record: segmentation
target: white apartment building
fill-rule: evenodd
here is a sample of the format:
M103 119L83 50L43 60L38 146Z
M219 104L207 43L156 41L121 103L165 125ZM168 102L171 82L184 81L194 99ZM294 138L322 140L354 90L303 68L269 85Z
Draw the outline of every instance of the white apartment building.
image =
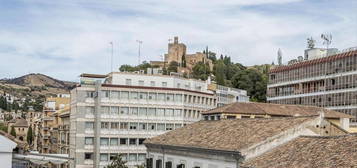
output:
M107 75L81 74L80 85L71 91L70 134L70 157L75 159L70 165L77 168L100 168L109 164L114 156L120 153L130 168L144 163L146 156L146 148L143 144L144 140L181 127L201 119L201 112L217 107L217 96L214 91L210 90L206 81L203 81L172 76L112 72Z

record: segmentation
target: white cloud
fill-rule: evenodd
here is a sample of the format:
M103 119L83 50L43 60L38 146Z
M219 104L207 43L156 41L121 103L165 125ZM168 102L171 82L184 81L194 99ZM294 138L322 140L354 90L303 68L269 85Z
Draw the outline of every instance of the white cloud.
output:
M311 36L317 37L321 32L332 32L335 36L335 46L342 48L349 47L356 43L356 39L345 33L354 34L357 24L354 16L342 9L330 9L331 17L338 21L330 22L303 15L305 11L301 11L301 15L296 13L287 13L281 12L281 15L271 14L266 11L248 10L243 7L266 6L306 3L306 11L316 10L312 4L298 0L235 0L217 1L213 0L199 1L186 0L178 1L166 1L162 0L144 1L135 0L127 1L116 1L112 0L104 1L72 1L68 0L58 1L45 1L33 0L24 2L24 9L18 13L19 23L23 18L27 18L25 27L12 29L0 27L0 56L4 61L6 65L0 67L0 77L17 76L29 72L39 72L66 79L73 80L82 72L105 73L109 71L110 49L109 41L113 41L115 45L115 63L117 67L122 64L134 64L138 63L136 39L144 41L142 51L143 59L157 60L166 52L168 39L176 35L187 45L189 52L201 51L207 46L214 51L232 56L233 60L248 65L270 63L275 59L277 49L282 47L285 61L302 54L305 47L305 38ZM15 49L10 52L1 50L1 46ZM345 12L335 12L340 10Z

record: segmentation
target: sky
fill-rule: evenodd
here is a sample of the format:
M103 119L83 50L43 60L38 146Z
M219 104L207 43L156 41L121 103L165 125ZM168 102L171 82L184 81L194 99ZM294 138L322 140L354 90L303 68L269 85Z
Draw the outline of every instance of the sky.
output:
M161 56L167 52L167 42L175 36L179 36L179 41L186 44L188 53L194 53L204 50L206 46L218 55L227 55L231 57L232 61L241 63L246 66L276 62L277 52L281 47L284 62L302 55L306 46L306 38L313 37L316 41L317 47L323 47L320 37L321 33L331 33L333 37L332 47L343 49L357 46L357 0L351 0L186 0L60 0L56 1L48 0L0 0L0 78L12 78L31 73L42 73L59 79L77 81L80 73L92 73L105 74L111 71L111 41L114 49L113 69L117 71L120 65L127 64L134 65L138 64L138 45L137 40L143 41L141 48L141 61L162 60Z

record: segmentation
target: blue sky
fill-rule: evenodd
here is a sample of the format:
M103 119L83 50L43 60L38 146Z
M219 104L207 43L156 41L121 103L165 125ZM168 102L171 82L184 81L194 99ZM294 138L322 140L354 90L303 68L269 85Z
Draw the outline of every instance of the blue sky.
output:
M277 49L282 48L284 62L303 54L306 44L306 38L312 36L317 40L317 46L321 47L320 33L330 33L334 36L332 46L341 49L357 46L357 0L351 0L218 0L182 0L178 1L166 0L63 0L59 1L39 0L0 0L0 78L16 77L29 73L43 73L56 78L75 81L80 73L108 73L110 69L110 41L114 41L114 65L116 69L123 64L129 64L134 65L138 63L136 39L142 40L142 60L160 60L160 56L166 53L168 39L178 36L180 41L186 43L189 53L201 51L207 46L217 53L231 56L233 61L249 65L276 62Z

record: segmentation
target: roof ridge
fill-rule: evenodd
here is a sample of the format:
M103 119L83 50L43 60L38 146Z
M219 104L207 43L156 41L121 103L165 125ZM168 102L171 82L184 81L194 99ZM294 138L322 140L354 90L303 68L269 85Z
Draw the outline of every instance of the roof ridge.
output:
M338 135L325 136L313 135L302 135L298 137L305 138L313 138L326 139L330 139L344 137L353 136L357 136L357 133L348 133L350 134Z

